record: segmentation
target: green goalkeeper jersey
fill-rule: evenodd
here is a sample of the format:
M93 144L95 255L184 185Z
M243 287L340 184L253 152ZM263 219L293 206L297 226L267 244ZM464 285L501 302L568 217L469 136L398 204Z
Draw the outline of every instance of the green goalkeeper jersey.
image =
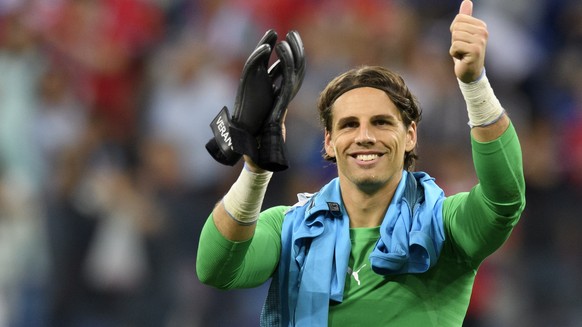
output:
M388 276L379 275L373 272L368 258L380 235L379 228L350 228L351 254L342 303L331 302L329 309L329 326L405 326L409 327L448 326L461 326L468 307L475 276L482 261L502 245L517 222L525 204L524 182L519 142L512 124L498 140L482 143L472 140L473 158L479 182L471 191L448 196L443 203L443 222L445 233L445 241L437 264L425 273ZM276 270L281 252L281 230L287 206L277 206L262 212L253 239L243 242L232 242L226 239L218 232L210 216L202 230L197 260L197 272L200 279L206 283L222 289L255 287L267 281Z

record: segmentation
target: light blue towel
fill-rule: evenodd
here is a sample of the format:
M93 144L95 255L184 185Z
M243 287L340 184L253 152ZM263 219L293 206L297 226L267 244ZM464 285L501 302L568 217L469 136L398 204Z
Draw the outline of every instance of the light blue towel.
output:
M261 326L327 326L328 320L329 300L342 302L351 245L349 235L349 220L341 198L338 177L323 187L319 192L313 195L305 194L300 195L300 202L287 212L282 229L282 251L278 269L274 275L261 318ZM426 173L403 171L403 175L380 228L380 237L370 257L372 268L375 272L381 275L425 272L437 262L444 239L444 233L442 221L442 203L444 199L444 193Z
M380 228L380 238L370 256L370 260L373 271L382 275L410 273L424 273L437 262L444 239L444 232L442 220L442 204L444 200L444 193L428 174L421 172L405 173L397 189Z

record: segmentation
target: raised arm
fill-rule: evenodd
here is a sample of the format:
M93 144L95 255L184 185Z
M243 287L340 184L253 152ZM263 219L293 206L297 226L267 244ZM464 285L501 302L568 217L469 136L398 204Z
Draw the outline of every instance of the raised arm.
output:
M284 207L273 207L261 213L264 196L273 172L288 168L284 143L285 135L284 120L287 107L301 86L305 65L303 47L299 34L294 31L288 33L286 39L277 43L275 31L268 31L245 64L236 97L233 115L230 116L225 106L211 124L215 136L207 144L208 151L216 160L224 164L234 165L244 156L244 166L238 178L215 207L201 232L197 260L197 273L201 282L221 288L254 287L268 279L277 265L280 252L280 234ZM266 69L273 47L278 55L275 63ZM260 215L263 219L258 223Z
M245 65L235 101L235 111L231 119L227 116L228 112L224 109L214 121L220 120L220 125L212 124L215 136L206 147L217 161L231 165L237 162L240 157L244 154L245 165L238 179L212 212L215 225L223 236L232 241L243 241L252 237L269 180L273 171L280 171L288 168L284 143L285 134L284 121L289 103L297 93L302 83L305 71L305 60L303 44L297 31L288 32L285 40L276 43L276 33L270 29L263 38ZM272 66L267 69L271 49L275 50L278 58Z
M484 67L486 48L488 37L487 25L482 21L472 16L473 4L471 0L464 0L461 4L459 12L450 26L451 34L451 41L450 54L454 61L454 71L467 104L472 136L478 141L485 142L498 138L509 126L509 120L499 102L495 96L487 78Z
M461 5L459 13L451 25L452 42L450 52L454 60L454 68L462 94L466 102L472 138L473 160L479 182L470 192L449 196L444 206L446 225L451 242L476 264L492 253L507 239L518 220L525 205L525 187L521 151L518 138L514 128L492 89L485 73L484 63L488 33L486 23L472 16L472 1L464 0Z

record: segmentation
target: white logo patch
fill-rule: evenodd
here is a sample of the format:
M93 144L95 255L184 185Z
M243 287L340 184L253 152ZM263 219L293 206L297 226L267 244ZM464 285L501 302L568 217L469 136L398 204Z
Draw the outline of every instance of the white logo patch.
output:
M368 264L363 264L358 270L354 271L350 268L348 268L348 273L352 276L359 286L361 285L361 282L359 278L359 272L360 272L362 268L363 268Z

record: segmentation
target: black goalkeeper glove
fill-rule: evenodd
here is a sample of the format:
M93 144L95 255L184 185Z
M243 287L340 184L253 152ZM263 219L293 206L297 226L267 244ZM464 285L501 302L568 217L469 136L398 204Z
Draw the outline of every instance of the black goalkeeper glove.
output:
M259 142L259 159L257 165L265 170L274 171L281 171L287 169L289 165L287 158L283 134L282 126L287 110L288 105L298 92L302 84L305 72L305 60L303 43L297 31L292 31L287 34L286 39L277 44L275 49L279 59L271 68L269 72L273 80L275 97L273 108L262 129Z
M234 111L231 118L226 105L210 124L214 137L207 142L206 148L213 158L224 165L235 165L244 154L250 155L253 160L258 161L258 151L256 137L260 132L264 122L272 109L275 97L272 79L269 75L269 60L277 39L277 33L273 30L268 30L245 63L240 80L234 104Z
M282 127L288 104L297 93L303 81L305 66L304 52L303 45L298 33L294 31L288 33L285 40L276 45L277 35L274 30L268 30L245 63L236 96L233 114L230 118L227 107L223 108L216 118L212 121L211 126L214 136L206 145L207 150L217 161L226 165L235 165L240 159L242 154L246 154L261 168L271 171L280 171L288 168L288 161L286 157ZM274 46L278 59L269 69L268 64Z

